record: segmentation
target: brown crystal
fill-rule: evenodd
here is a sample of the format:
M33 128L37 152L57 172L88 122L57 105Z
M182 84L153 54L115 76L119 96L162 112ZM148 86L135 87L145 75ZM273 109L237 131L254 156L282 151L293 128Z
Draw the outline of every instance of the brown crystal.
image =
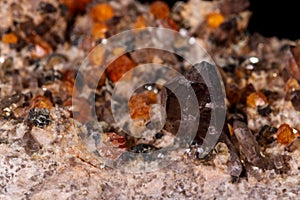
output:
M202 77L197 68L201 68L212 67L212 65L204 61L199 63L194 66L189 70L185 72L185 76L187 80L189 80L198 100L200 115L200 120L196 118L190 121L189 129L196 124L197 119L201 122L198 125L197 133L194 139L198 144L201 144L207 133L209 127L209 123L211 118L211 107L206 107L207 103L211 103L209 92L207 87ZM166 83L163 88L161 92L161 100L163 107L165 107L167 117L164 129L173 134L176 135L179 129L182 118L181 110L182 108L178 100L178 98L169 88L173 88L172 90L179 94L183 96L187 96L187 87L180 83L180 78L178 77ZM197 128L196 126L192 128Z
M240 146L241 146L241 150L244 154L249 162L255 165L260 165L261 160L260 151L261 153L260 147L257 142L255 137L245 123L240 121L234 121L233 127L234 131L234 134L237 139Z
M240 94L239 89L237 85L235 84L228 84L226 90L226 96L228 100L231 104L235 104L236 103L240 100L241 96L241 92Z
M300 52L298 48L296 47L290 46L286 51L285 60L286 58L286 68L291 76L296 79L299 80L300 80L300 70L299 66L300 62Z
M297 91L293 91L291 94L291 101L293 106L295 110L300 111L300 90L295 90Z

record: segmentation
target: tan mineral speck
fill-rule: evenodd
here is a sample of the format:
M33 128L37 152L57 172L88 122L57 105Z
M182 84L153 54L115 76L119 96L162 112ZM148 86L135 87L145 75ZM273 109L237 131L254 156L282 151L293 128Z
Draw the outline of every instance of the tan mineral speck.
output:
M33 127L31 131L31 133L34 139L42 146L46 146L52 143L56 139L55 132L56 131L51 130L50 126L49 125L46 129L42 129L37 127Z

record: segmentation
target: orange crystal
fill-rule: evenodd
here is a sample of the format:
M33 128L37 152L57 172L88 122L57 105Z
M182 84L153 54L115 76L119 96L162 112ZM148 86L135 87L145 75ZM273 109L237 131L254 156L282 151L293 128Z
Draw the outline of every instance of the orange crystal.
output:
M12 44L16 44L18 42L18 38L15 34L11 33L10 33L3 35L2 40L3 43Z
M93 0L61 0L61 2L65 4L68 8L71 14L75 13L77 11L84 11L86 8L87 4L91 2Z
M290 78L287 82L285 87L285 91L290 92L297 90L299 90L299 84L297 80L293 78Z
M31 98L30 104L33 109L33 107L36 108L46 108L50 110L53 106L52 102L46 97L41 95L39 95L37 96L32 99Z
M129 103L130 114L132 119L141 119L145 120L145 121L150 119L150 108L151 104L153 104L157 102L157 94L152 91L148 91L143 93L134 95L130 98Z
M146 20L144 16L139 16L134 24L134 28L139 29L137 28L141 28L141 29L146 27Z
M150 113L149 115L150 110L150 106L149 106L145 104L141 104L141 105L135 107L137 108L132 109L130 113L131 118L134 119L138 119L149 120L150 118Z
M295 138L296 136L297 135L293 133L293 129L287 124L282 124L279 128L276 133L277 137L277 141L281 144L287 145L290 144Z
M223 15L219 13L211 13L207 15L207 23L210 28L215 29L221 25L224 21L225 19Z
M100 3L93 7L90 12L90 15L94 21L106 21L110 19L114 16L114 12L112 8L109 4L104 3Z
M233 136L234 135L234 131L232 126L228 123L229 124L227 124L230 136Z
M128 71L136 66L136 63L132 60L126 55L122 55L111 63L106 70L106 73L108 77L109 77L111 81L116 82Z
M258 106L263 106L267 104L268 102L267 98L263 93L259 92L253 92L255 93L251 93L247 98L247 106L252 108L256 108Z
M152 3L150 7L150 13L154 15L155 17L159 19L166 18L169 14L170 10L168 5L164 2L160 1L156 1Z
M93 26L93 28L92 33L94 38L96 39L100 39L105 38L105 33L106 33L108 29L106 25L107 24L101 23L95 23Z

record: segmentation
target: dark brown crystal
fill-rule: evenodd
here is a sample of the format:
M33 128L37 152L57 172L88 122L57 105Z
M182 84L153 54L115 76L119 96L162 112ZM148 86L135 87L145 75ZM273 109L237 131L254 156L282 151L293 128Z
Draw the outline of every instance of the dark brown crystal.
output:
M293 91L291 94L291 100L292 104L295 109L295 110L300 111L300 90L295 90L297 91Z

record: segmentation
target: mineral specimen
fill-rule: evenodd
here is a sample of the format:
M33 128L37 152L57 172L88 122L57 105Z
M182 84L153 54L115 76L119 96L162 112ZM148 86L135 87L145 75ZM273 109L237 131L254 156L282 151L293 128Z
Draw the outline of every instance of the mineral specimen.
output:
M249 0L195 0L170 2L125 0L112 1L98 0L25 0L21 1L7 0L0 2L0 195L0 199L187 199L217 199L221 198L244 199L296 199L299 194L299 151L300 141L299 136L300 122L299 113L300 47L299 42L273 37L267 38L246 29L251 15L247 9ZM129 120L142 124L146 134L136 138L126 133L117 125L111 110L112 95L119 81L125 79L123 93L130 89L127 83L134 82L140 77L144 78L152 74L152 68L137 74L129 72L146 63L153 63L171 67L186 77L198 99L197 109L200 113L200 119L188 118L190 122L200 122L194 142L183 149L184 153L177 157L177 152L172 152L173 163L164 169L146 173L125 173L103 163L101 158L112 159L126 158L127 153L138 155L116 164L127 169L135 168L141 157L147 165L154 162L154 170L167 155L159 152L176 143L176 134L182 120L187 116L180 106L178 98L167 86L175 88L182 94L186 94L185 87L178 86L178 79L169 78L165 84L144 85L133 93L126 103L129 115L122 120ZM201 156L204 150L201 146L207 132L214 133L209 125L213 108L207 86L188 61L176 54L180 52L189 52L186 45L178 41L172 43L172 36L161 32L157 35L143 34L148 26L177 30L182 38L189 38L188 43L199 43L213 59L222 76L226 92L227 114L223 131L215 148L205 157ZM132 49L141 44L167 44L176 53L156 49L140 49L127 53L122 42L110 47L110 37L136 27L132 37L126 37L126 45ZM83 79L79 69L86 60L90 63L85 68L87 79ZM109 64L104 61L112 54L120 57ZM95 72L106 63L109 68L101 75ZM153 162L145 154L156 154L158 159ZM184 135L189 135L192 125L185 129ZM161 118L161 112L166 114L166 124ZM276 28L281 20L276 20ZM95 49L95 54L88 53ZM125 124L128 128L133 124Z

